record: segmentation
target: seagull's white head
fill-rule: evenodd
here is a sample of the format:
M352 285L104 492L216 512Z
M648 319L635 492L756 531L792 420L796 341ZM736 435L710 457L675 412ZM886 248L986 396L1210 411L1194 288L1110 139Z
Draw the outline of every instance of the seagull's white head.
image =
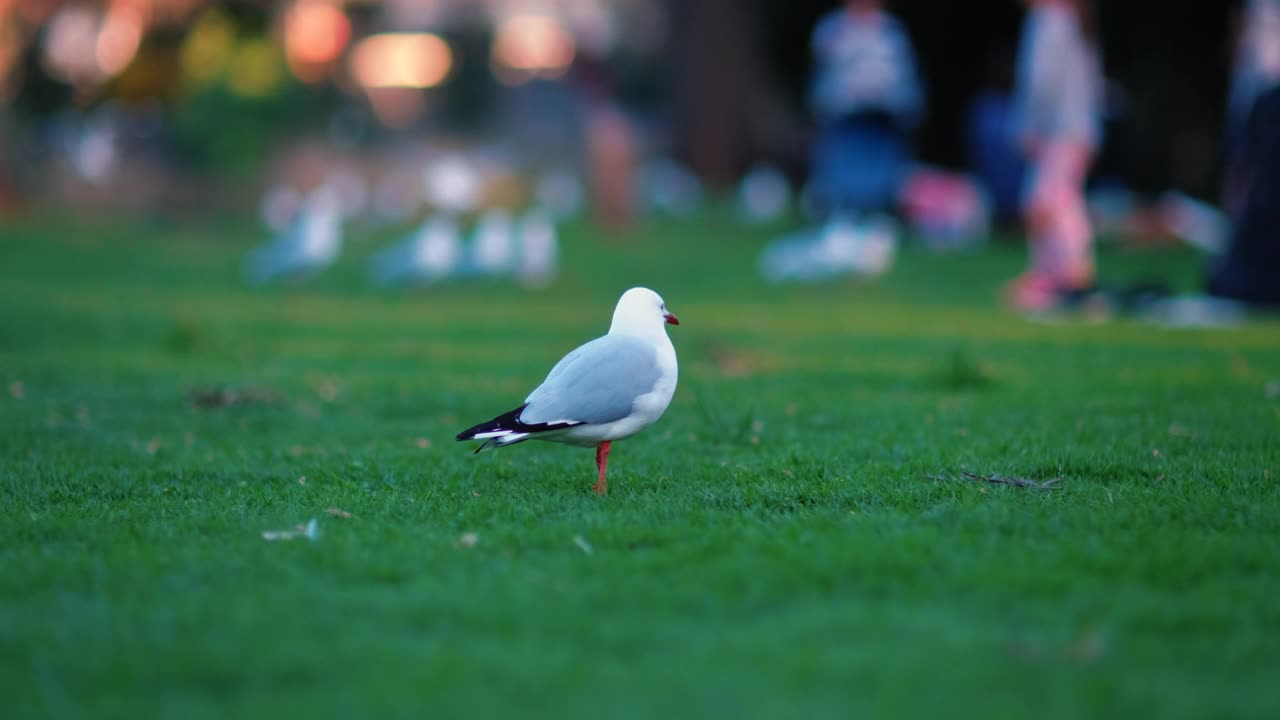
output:
M624 292L615 308L609 332L615 334L646 335L657 332L662 332L665 324L679 325L679 321L675 315L667 310L665 303L658 294L646 288L637 287Z

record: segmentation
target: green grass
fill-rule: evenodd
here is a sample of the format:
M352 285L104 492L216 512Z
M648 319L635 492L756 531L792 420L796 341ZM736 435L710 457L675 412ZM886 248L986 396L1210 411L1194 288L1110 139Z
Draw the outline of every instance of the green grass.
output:
M360 261L389 235L357 232L341 266L300 286L247 290L238 283L238 257L260 234L245 222L200 227L42 218L0 229L0 688L9 717L110 715L136 717L662 717L1280 717L1280 399L1280 333L1274 325L1178 333L1130 323L1041 325L1000 311L995 288L1023 262L1014 246L949 258L909 252L883 282L768 288L753 279L753 254L771 231L743 229L714 213L691 223L657 223L615 240L570 228L563 281L540 295L493 283L394 293L364 286ZM654 286L684 323L672 331L682 371L675 400L660 424L613 449L609 496L595 497L591 451L533 443L475 457L453 434L518 402L562 353L605 330L615 296L634 283ZM1184 253L1111 253L1102 259L1112 281L1157 276L1192 288L1196 262ZM1062 480L1049 491L960 479L961 472ZM319 518L316 541L266 542L260 533ZM191 391L237 388L246 399L223 408L193 405Z

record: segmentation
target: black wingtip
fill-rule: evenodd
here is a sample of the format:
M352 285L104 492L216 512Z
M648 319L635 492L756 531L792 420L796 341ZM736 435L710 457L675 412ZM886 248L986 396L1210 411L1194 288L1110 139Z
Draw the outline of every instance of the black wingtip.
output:
M518 418L520 412L524 410L525 404L486 422L478 424L459 433L456 437L457 442L474 439L476 434L503 429L514 429L520 425Z

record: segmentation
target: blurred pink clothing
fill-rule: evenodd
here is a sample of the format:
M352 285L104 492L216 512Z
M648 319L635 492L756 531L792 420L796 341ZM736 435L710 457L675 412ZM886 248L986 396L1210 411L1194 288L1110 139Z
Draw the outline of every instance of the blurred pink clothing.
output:
M1028 229L1031 270L1048 274L1058 285L1066 287L1082 287L1092 283L1094 274L1092 231L1087 212L1083 189L1093 153L1085 144L1065 138L1048 140L1034 150L1024 209Z
M1028 11L1020 45L1017 91L1021 137L1029 155L1030 163L1024 199L1024 214L1029 238L1030 268L1011 288L1013 304L1030 311L1053 306L1061 292L1088 288L1094 281L1092 234L1084 197L1085 181L1095 148L1099 146L1101 134L1100 106L1102 79L1096 49L1083 31L1076 10L1067 2L1041 2Z

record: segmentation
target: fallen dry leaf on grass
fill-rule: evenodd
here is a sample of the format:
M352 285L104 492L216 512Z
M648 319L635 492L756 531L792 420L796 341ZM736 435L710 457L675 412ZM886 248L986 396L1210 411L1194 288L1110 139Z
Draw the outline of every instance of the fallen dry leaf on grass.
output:
M474 548L478 543L478 535L473 532L466 532L459 536L455 544L461 548Z
M334 401L340 395L340 388L336 383L326 382L319 385L316 389L317 394L324 400L330 402Z
M339 517L345 519L350 519L353 517L351 513L336 507L329 507L324 511L328 514L335 517Z
M225 387L216 387L212 388L197 388L190 390L187 394L188 400L193 406L204 409L213 409L240 405L257 404L273 404L279 402L284 396L279 392L268 388L252 387L239 388Z
M593 548L591 544L580 535L575 535L572 540L575 545L585 554L589 555L593 554Z
M312 518L308 523L298 525L290 529L272 531L270 530L261 532L263 539L269 541L290 541L301 537L313 541L317 539L318 535L318 523L316 519Z
M1067 660L1082 665L1090 665L1100 660L1106 655L1109 644L1108 635L1100 628L1093 625L1081 629L1076 638L1066 645L1058 645L1026 640L1021 640L1010 643L1007 651L1019 660L1037 662L1059 660Z
M756 374L767 364L766 359L761 353L740 347L718 344L710 347L708 353L717 368L723 376L736 378L749 377Z

